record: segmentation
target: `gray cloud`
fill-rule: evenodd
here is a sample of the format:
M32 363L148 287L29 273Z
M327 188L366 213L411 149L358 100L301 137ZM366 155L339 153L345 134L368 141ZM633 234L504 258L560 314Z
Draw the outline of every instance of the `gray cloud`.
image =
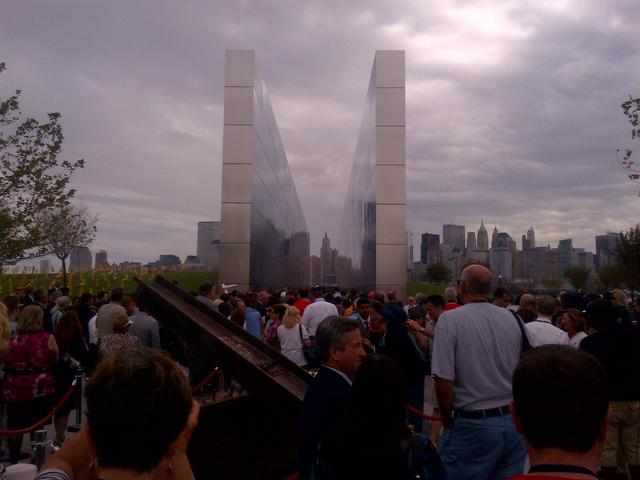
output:
M0 57L10 68L0 79L0 94L22 87L25 113L39 115L55 110L63 113L66 158L86 158L88 167L73 179L81 198L101 216L95 247L109 250L111 260L154 259L161 253L194 254L196 221L219 218L224 50L228 48L256 48L259 71L266 81L312 237L312 250L317 251L324 230L337 242L339 222L374 52L386 48L406 49L407 97L408 226L417 236L424 231L440 232L442 224L451 221L476 229L481 217L516 237L534 225L539 243L554 243L561 238L573 237L577 245L593 249L595 233L625 229L637 221L638 197L616 162L615 149L629 144L629 130L618 105L629 94L637 94L640 60L637 48L638 9L635 0L541 2L416 0L365 2L242 1L238 2L103 2L11 0L0 3Z

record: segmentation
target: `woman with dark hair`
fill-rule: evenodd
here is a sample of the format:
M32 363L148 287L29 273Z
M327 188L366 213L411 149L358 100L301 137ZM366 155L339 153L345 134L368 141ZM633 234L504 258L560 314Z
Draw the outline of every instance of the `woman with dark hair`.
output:
M57 328L54 333L59 351L58 361L53 370L55 382L55 392L56 403L61 400L70 387L79 368L86 368L89 357L89 352L84 340L84 334L77 311L69 310L60 317ZM71 397L55 416L54 421L56 434L55 443L61 445L64 441L69 415L76 405L77 397Z
M314 468L314 477L320 479L421 479L438 480L447 479L444 469L434 445L426 436L413 433L407 421L406 390L403 371L391 358L383 355L370 355L363 360L354 378L347 422L320 445L319 459Z
M154 349L144 348L138 351L119 350L99 364L86 387L87 423L80 433L66 443L61 450L49 458L36 480L65 480L87 478L140 480L145 479L192 480L194 476L186 454L189 439L197 423L199 407L192 399L191 389L187 378L176 362L165 353Z
M281 348L280 342L278 338L278 328L282 323L285 313L287 310L287 305L283 304L276 304L266 309L268 320L265 329L265 343L269 344L271 347L280 352Z

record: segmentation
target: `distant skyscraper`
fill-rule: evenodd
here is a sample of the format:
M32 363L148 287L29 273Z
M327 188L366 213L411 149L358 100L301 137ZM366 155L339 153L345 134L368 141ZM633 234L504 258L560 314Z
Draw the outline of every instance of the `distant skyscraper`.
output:
M320 285L322 284L321 269L321 258L316 255L312 255L310 258L310 279L309 283L311 286Z
M535 248L535 233L532 227L531 226L527 232L528 249L529 248Z
M420 258L420 262L424 264L428 263L427 256L428 258L428 251L431 247L435 247L439 246L440 242L440 236L437 234L424 233L421 237Z
M407 231L407 268L408 272L413 270L414 256L414 235L412 231Z
M496 244L496 240L498 233L497 226L494 226L494 229L492 233L491 246L491 248L495 248L497 246Z
M547 247L536 247L523 251L523 277L529 279L533 280L536 284L540 284L545 279L555 279L560 278L558 264L558 250Z
M76 246L71 250L69 264L69 270L91 269L92 265L92 257L91 252L88 247L80 246Z
M506 246L498 246L490 249L489 258L490 267L494 277L494 281L498 284L511 281L513 277L512 272L512 253L510 249Z
M472 252L472 251L477 249L476 236L475 232L471 231L467 233L467 238L466 247L468 252Z
M601 235L597 235L595 238L598 269L604 267L617 265L617 261L616 248L619 242L620 237L618 233L607 232L607 234Z
M51 271L51 265L50 260L46 259L39 261L40 271L40 273L50 273Z
M452 248L456 248L460 251L464 251L465 247L465 226L462 225L446 224L443 227L443 243L449 246Z
M481 225L478 231L477 238L477 249L480 250L487 250L489 249L488 238L488 234L483 222L483 218L481 221Z
M329 237L325 231L325 235L322 240L321 251L321 271L322 283L326 283L329 281L329 277L333 274L333 253L331 247L331 243Z
M513 239L509 234L505 232L501 232L496 235L492 241L493 245L493 248L501 247L505 247L512 251L516 250L516 243Z
M168 266L175 265L180 265L181 261L179 257L175 255L171 254L164 254L159 256L158 265Z
M99 251L95 253L95 268L108 266L107 252L104 250L99 250Z
M221 222L210 221L198 222L197 241L197 255L200 261L208 268L215 271L219 271L220 259L219 255L221 240Z
M558 261L559 275L564 276L565 272L569 267L573 265L573 250L572 239L565 239L559 241L558 248Z
M577 264L582 267L590 270L591 273L595 273L595 267L594 254L591 252L581 251L577 253ZM584 249L579 249L582 250Z

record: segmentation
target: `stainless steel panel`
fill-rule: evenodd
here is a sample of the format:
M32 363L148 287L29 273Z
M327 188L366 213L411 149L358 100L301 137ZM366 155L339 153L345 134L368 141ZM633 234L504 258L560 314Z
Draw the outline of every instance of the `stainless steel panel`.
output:
M225 57L225 86L246 86L251 87L254 85L255 73L255 50L227 50Z

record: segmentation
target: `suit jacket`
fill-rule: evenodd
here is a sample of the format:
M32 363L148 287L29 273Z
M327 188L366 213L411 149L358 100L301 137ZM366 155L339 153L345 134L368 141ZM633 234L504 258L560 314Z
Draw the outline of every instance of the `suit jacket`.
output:
M326 367L322 366L306 392L301 416L300 429L299 459L301 476L302 480L308 478L312 466L316 459L319 442L341 425L346 415L347 407L351 392L351 386L341 375Z

